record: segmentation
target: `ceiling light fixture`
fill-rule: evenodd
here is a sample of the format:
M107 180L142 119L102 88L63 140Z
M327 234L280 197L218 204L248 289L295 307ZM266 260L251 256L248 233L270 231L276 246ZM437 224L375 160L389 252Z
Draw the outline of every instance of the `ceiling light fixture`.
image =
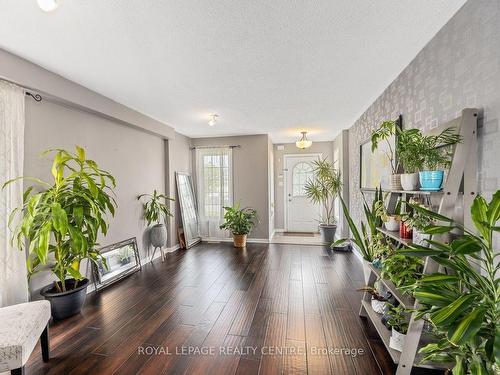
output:
M296 147L298 147L300 149L304 149L308 148L312 146L312 141L308 140L307 137L307 131L303 131L301 132L302 136L297 142L296 140Z
M211 114L209 117L208 125L210 126L214 126L216 124L217 120L218 117L220 117L216 114Z
M38 5L43 11L48 12L54 11L58 6L57 0L37 0Z

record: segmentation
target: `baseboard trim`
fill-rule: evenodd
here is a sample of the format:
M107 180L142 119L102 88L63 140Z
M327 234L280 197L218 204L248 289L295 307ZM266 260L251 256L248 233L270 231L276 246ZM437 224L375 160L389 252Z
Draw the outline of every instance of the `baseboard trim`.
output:
M233 242L233 238L212 238L202 237L202 242L213 243L218 243L222 242L227 243ZM267 244L270 243L270 240L265 238L247 238L247 243L263 243Z
M286 230L283 228L275 228L274 231L274 233L284 233Z

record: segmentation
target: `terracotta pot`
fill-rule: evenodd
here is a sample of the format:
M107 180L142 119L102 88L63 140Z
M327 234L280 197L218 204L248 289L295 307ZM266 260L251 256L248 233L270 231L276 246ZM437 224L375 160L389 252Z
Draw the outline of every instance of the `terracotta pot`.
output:
M412 239L413 237L413 232L402 220L400 223L400 237L404 239Z
M402 186L401 185L401 174L392 174L391 176L390 189L393 190L403 190Z
M248 234L233 234L233 237L234 247L238 248L242 248L246 247L247 235Z

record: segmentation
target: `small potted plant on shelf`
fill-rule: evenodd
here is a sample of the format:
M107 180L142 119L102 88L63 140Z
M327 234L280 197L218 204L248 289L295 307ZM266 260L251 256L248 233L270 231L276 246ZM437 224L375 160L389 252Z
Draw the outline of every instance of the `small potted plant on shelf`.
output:
M143 217L146 222L148 227L154 224L150 229L149 234L150 243L153 247L162 249L167 243L167 237L166 222L167 218L173 216L169 208L166 203L168 201L174 201L174 199L166 196L166 195L158 193L156 189L155 189L152 194L142 194L137 197L138 200L145 198L145 202L143 204Z
M404 347L406 335L407 333L409 324L407 314L404 309L401 305L397 306L390 306L388 313L388 318L387 323L392 329L390 341L389 346L393 349L402 352Z
M394 214L389 214L386 209L384 200L378 200L375 204L376 213L381 219L384 224L385 228L389 231L398 231L400 228L400 223L401 219L399 213L400 209L400 205L399 200Z
M242 248L246 247L247 237L257 222L258 220L256 210L248 207L244 208L240 208L240 204L238 203L231 207L224 207L225 212L224 215L224 223L220 225L220 229L229 230L233 237L234 248Z
M411 291L411 286L421 277L421 273L423 269L423 261L421 258L413 256L408 256L397 253L388 257L384 260L381 275L382 278L392 281L396 287L400 288L403 292L407 292Z
M415 209L415 206L430 209L430 208L417 200L413 198L409 199L409 204L412 209L411 213L406 214L402 215L402 220L405 224L405 225L411 229L413 234L412 239L412 243L419 245L424 245L425 240L430 239L430 234L425 234L425 228L434 223L428 216L424 215L419 211Z
M374 311L379 314L383 314L386 306L389 300L393 300L392 294L388 291L382 292L378 287L376 282L373 287L369 286L364 287L357 290L360 291L365 292L371 295L371 306Z
M405 130L399 130L397 135L396 154L403 168L404 172L401 176L401 185L403 190L410 191L417 190L419 183L419 172L423 166L424 156L422 152L422 134L420 130L416 129L409 129Z
M337 226L334 214L334 204L335 200L340 194L342 186L342 182L340 172L334 168L333 163L326 159L312 161L314 177L307 181L305 187L305 195L314 203L322 205L322 215L320 219L319 229L323 243L329 246L335 241L335 234Z
M444 169L449 168L450 167L453 154L453 146L461 142L461 136L451 127L446 129L437 135L432 135L422 136L421 143L421 153L423 156L423 170L419 172L420 189L424 191L438 191L442 189L444 174Z
M390 190L402 190L401 181L401 176L399 173L399 163L397 163L395 145L391 144L390 138L394 136L395 137L399 130L398 121L385 121L371 134L372 152L378 149L380 142L385 141L386 150L383 151L389 162L392 174L391 173Z
M80 273L80 265L83 260L89 260L107 268L105 259L96 248L98 234L106 235L108 228L107 214L114 216L116 205L113 195L115 180L111 174L99 168L96 162L87 158L83 148L76 146L75 154L58 148L45 153L55 153L51 170L53 181L47 182L33 178L20 177L5 183L4 188L16 180L24 178L28 181L34 181L35 185L29 186L24 193L23 205L12 212L11 216L20 215L19 225L14 229L13 240L22 251L28 243L28 253L27 264L29 277L48 264L52 273L56 276L57 280L41 289L41 295L50 301L53 319L60 320L79 313L85 300L89 280Z

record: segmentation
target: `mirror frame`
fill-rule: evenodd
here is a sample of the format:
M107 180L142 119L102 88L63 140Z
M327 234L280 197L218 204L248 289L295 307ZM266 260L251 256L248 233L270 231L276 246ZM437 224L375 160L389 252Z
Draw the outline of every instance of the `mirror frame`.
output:
M179 204L181 218L182 224L184 230L185 248L188 249L200 242L201 242L201 236L199 230L199 217L197 205L197 201L193 185L192 176L190 173L184 172L175 172L176 179L177 197ZM197 220L198 226L198 236L193 238L189 240L186 235L186 225L185 218L183 214L183 210L181 204L179 189L179 176L186 176L188 180L192 194L194 202L193 203Z

